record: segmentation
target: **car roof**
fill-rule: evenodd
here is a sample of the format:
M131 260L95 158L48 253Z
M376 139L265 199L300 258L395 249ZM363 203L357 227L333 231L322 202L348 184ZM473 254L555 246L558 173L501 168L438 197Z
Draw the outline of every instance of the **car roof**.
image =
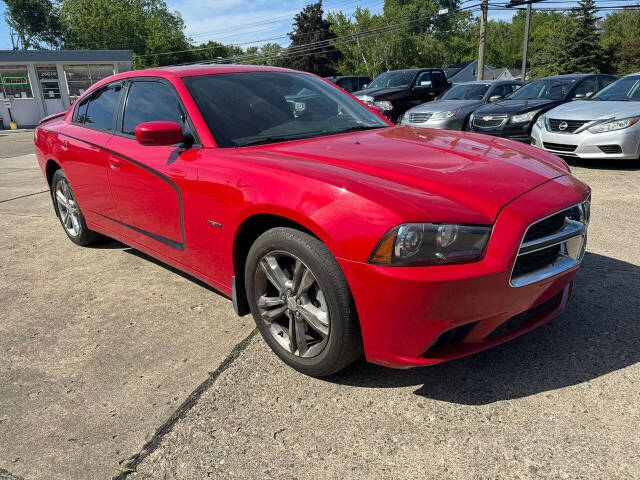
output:
M554 79L580 79L589 76L596 75L598 74L590 73L586 73L581 74L566 74L544 77L537 80Z
M517 80L472 80L474 81L463 82L456 84L458 85L475 84L496 84L513 83L522 83L521 81Z
M428 67L430 68L413 68L403 69L389 70L385 72L381 72L381 74L383 73L396 72L408 72L429 71L438 71L443 72L443 69L439 68L434 68Z

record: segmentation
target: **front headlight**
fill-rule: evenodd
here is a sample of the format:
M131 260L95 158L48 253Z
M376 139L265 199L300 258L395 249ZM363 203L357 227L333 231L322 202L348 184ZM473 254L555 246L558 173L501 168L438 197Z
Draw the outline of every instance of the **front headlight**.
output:
M376 247L370 258L370 263L395 266L435 265L458 263L466 263L476 261L482 256L490 235L491 227L470 225L452 224L408 223L396 227L386 234Z
M543 113L543 115L539 116L537 120L536 121L536 125L539 129L543 130L547 127L545 125L546 117Z
M635 124L640 120L640 117L631 117L623 119L607 121L602 123L597 124L587 129L592 133L601 133L624 129L630 127Z
M535 110L526 113L512 116L510 120L511 123L520 123L529 122L535 117L539 110Z
M374 104L376 106L382 110L385 111L391 110L393 107L392 103L389 101L375 101Z
M443 111L434 113L431 119L437 120L440 119L445 119L455 117L459 112L458 108L457 110Z

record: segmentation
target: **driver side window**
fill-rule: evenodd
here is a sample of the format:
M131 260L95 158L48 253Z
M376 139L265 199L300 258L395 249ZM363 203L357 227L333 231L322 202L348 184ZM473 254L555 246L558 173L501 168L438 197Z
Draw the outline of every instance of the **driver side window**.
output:
M122 132L128 135L135 135L135 129L139 124L151 121L169 121L177 123L183 128L183 132L187 134L188 128L184 127L186 118L181 105L176 96L169 86L163 83L156 81L134 81L130 86L125 108L122 128Z
M578 85L573 95L574 97L578 95L586 96L595 92L598 90L597 85L596 77L591 77L582 81L580 85Z

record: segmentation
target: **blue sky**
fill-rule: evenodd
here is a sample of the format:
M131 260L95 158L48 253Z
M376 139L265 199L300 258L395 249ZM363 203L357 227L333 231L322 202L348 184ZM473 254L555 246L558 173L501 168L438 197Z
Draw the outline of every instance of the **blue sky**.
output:
M288 43L288 38L273 38L283 36L291 30L292 16L313 0L282 0L275 2L271 0L167 0L169 7L180 12L186 24L186 33L197 43L209 40L214 40L224 43L240 44L244 48L253 44L260 44L269 39L284 45ZM339 10L350 13L359 5L377 13L382 10L383 0L324 0L325 12ZM0 1L0 49L11 49L8 27L4 19L5 3ZM489 11L489 18L498 19L509 19L513 13L501 11L495 12ZM575 1L566 5L575 5ZM553 6L560 6L557 2Z

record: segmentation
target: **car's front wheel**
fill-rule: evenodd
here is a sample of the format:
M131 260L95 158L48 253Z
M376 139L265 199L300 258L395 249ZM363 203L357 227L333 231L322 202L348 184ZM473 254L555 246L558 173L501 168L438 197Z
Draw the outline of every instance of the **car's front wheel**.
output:
M353 300L346 280L336 260L326 246L316 238L306 233L290 228L275 228L266 232L256 240L249 251L245 271L245 284L251 309L256 323L264 339L274 352L289 365L301 372L313 376L325 376L337 372L362 355L362 344L360 328Z
M95 232L89 230L87 226L68 179L62 169L58 169L54 174L52 179L51 186L55 209L64 230L68 237L75 243L82 246L88 245L94 242L98 236Z

